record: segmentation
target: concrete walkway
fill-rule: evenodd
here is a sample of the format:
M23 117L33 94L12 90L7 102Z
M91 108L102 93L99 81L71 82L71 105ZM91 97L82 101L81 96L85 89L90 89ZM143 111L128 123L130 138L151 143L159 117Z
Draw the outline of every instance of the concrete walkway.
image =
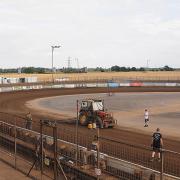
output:
M18 171L13 168L5 163L1 161L0 162L0 180L13 180L11 179L16 180L29 180L31 179L25 176L25 175Z

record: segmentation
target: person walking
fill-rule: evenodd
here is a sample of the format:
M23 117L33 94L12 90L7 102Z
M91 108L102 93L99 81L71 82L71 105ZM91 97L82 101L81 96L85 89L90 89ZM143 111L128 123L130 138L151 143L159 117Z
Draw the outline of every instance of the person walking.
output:
M26 129L27 129L31 130L32 128L32 116L30 112L26 115Z
M152 144L151 145L153 149L151 160L152 161L154 161L155 154L157 151L158 155L158 159L159 163L161 160L160 153L161 153L161 149L163 145L162 135L161 135L159 127L158 129L157 127L156 132L153 133L152 140Z
M149 113L147 109L145 109L144 115L144 119L145 123L144 127L148 127L149 115Z

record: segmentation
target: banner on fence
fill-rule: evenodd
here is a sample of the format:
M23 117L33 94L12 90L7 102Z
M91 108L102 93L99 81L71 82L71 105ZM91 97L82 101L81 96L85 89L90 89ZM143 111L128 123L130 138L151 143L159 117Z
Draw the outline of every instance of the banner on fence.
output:
M131 81L130 86L132 86L135 87L133 86L138 87L143 86L143 83L141 82L132 82Z
M178 85L175 83L168 83L164 84L167 86L174 87Z
M114 82L110 82L106 83L84 83L66 84L57 84L51 85L53 84L44 85L40 85L22 86L18 86L6 87L2 87L0 88L0 92L18 91L24 90L37 89L42 89L59 88L82 88L104 87L114 88L123 87L130 87L128 86L135 87L139 87L144 86L144 87L148 86L157 87L155 86L164 87L179 87L180 85L180 83L170 82L122 82L118 83Z
M13 87L2 87L1 90L1 92L8 92L13 91Z
M107 87L115 88L119 87L119 83L111 82L113 83L108 83L107 85L109 86Z
M97 87L97 84L95 83L87 83L87 87Z
M125 87L129 87L130 85L130 83L120 83L119 86Z
M107 83L99 83L98 82L97 87L107 87Z

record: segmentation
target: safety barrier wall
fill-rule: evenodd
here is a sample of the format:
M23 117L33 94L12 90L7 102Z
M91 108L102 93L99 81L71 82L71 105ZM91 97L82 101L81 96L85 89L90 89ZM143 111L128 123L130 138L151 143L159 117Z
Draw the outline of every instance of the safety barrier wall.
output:
M151 150L149 147L135 145L124 142L111 140L100 136L99 140L100 148L100 161L102 172L108 176L111 174L118 178L137 180L144 179L145 177L148 179L155 177L155 179L159 179L161 174L166 180L180 179L180 153L167 150L163 150L162 155L162 161L150 162ZM40 133L23 128L26 122L24 118L8 114L0 113L0 150L5 154L2 154L1 158L22 171L27 174L35 159L35 139ZM76 139L75 133L58 123L58 137L62 139L58 139L58 152L60 160L66 169L66 173L74 173L77 175L78 172L74 172L73 168L77 160L79 166L83 172L86 168L91 167L88 171L92 173L92 174L85 174L82 176L90 176L94 173L94 169L96 168L97 158L97 151L92 149L92 143L96 134L96 131L89 131L88 137L83 133L78 132L78 139ZM53 143L52 132L45 129L44 133L49 135L43 135L44 139L44 146L46 150L46 160L48 161L44 167L44 174L49 177L53 177L52 174L52 155ZM33 129L39 130L39 123L33 122ZM78 147L76 144L78 141ZM35 169L32 170L36 172ZM75 153L78 152L78 155Z
M0 87L0 92L4 92L19 91L28 90L39 89L62 88L88 88L99 87L110 88L127 87L163 87L179 87L180 85L180 83L168 82L167 83L163 82L122 82L118 83L114 82L109 82L111 83L84 83L60 84L56 84L38 85L20 86L4 87Z

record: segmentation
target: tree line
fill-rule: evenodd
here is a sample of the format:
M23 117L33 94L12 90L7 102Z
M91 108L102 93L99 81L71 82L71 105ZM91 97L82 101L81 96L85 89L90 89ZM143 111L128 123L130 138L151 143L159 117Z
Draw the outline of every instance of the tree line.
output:
M134 67L121 67L116 65L111 67L111 71L119 72L123 72L136 71L148 71L146 70L151 71L174 71L175 69L168 66L167 65L161 68L146 68L142 67L138 68Z
M112 66L111 68L105 68L99 67L93 68L89 68L88 71L93 71L106 72L110 71L115 72L128 72L139 71L143 71L141 72L146 71L172 71L177 70L179 69L175 69L168 66L167 65L161 68L149 68L139 67L141 68L133 67L129 67L114 65L116 66Z
M175 69L168 66L167 65L161 68L146 68L142 67L138 68L134 67L128 67L115 65L109 68L98 67L94 68L87 68L85 67L77 69L78 68L71 68L53 69L53 72L74 73L78 73L95 72L110 72L108 71L117 72L125 72L142 71L140 72L147 71L169 71L180 70L180 69ZM52 73L52 69L51 68L35 67L23 67L21 68L10 68L4 69L0 68L0 73L25 73L30 74L35 73L39 74Z

